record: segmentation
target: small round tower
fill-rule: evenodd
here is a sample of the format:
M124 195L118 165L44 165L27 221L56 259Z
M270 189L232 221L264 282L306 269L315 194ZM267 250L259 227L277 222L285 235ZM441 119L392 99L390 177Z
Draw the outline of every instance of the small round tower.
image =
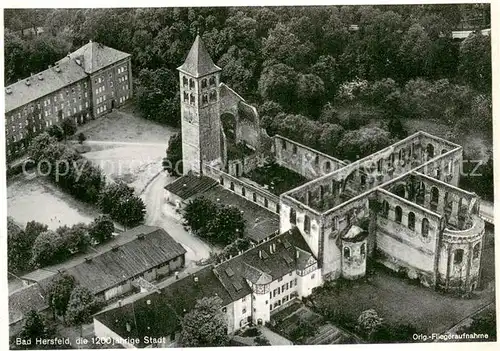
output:
M341 239L342 269L342 277L346 279L353 280L363 277L366 272L367 242L368 232L357 226L353 225L348 232L343 235Z

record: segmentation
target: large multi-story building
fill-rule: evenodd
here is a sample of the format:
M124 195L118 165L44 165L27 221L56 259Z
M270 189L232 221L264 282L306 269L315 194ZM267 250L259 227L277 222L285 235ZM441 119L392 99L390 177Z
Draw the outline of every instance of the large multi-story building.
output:
M180 208L194 196L205 196L218 202L228 202L226 193L266 210L272 220L274 215L279 221L279 227L267 226L269 232L245 233L254 245L249 250L207 267L195 278L187 277L167 288L161 297L146 297L95 317L95 335L118 338L137 338L137 346L151 346L141 341L144 336L169 335L153 345L166 346L175 343L180 318L192 308L197 298L215 296L221 298L229 334L251 322L258 325L268 322L273 314L295 299L307 296L325 281L341 279L359 279L365 275L369 258L426 286L445 291L468 294L479 287L481 257L484 235L484 221L479 215L479 197L458 187L463 150L461 146L423 132L418 132L371 155L349 164L278 135L271 138L260 128L258 112L227 86L219 82L220 69L211 59L198 36L185 62L179 69L180 77L184 175L165 187L165 199ZM307 182L278 196L243 175L270 160L306 178ZM228 156L231 144L242 144L255 152L250 155ZM160 310L170 318L160 325L155 322ZM262 215L249 216L249 227L255 227ZM245 214L250 208L237 205ZM183 294L177 287L181 287L189 294Z
M132 76L130 55L95 42L90 42L68 55L43 71L5 87L5 124L7 159L11 160L21 155L32 138L50 126L61 122L67 118L72 118L76 123L81 124L91 119L99 117L124 103L132 96Z

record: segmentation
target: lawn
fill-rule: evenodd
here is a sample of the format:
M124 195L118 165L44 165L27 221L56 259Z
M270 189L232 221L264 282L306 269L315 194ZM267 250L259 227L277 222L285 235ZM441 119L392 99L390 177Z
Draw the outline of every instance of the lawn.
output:
M387 324L395 326L409 323L421 332L436 333L443 333L460 321L487 305L494 300L494 265L492 231L488 235L482 257L483 272L482 279L482 289L475 294L471 299L462 299L450 295L442 294L420 285L416 285L398 277L384 268L376 267L374 273L368 280L350 281L335 287L323 288L313 295L312 300L319 306L327 306L343 317L343 321L339 321L339 325L349 328L350 321L355 321L362 311L374 308Z
M283 193L299 186L309 181L305 177L275 163L272 163L256 168L243 176L250 179L252 181L266 187L269 191L278 196Z

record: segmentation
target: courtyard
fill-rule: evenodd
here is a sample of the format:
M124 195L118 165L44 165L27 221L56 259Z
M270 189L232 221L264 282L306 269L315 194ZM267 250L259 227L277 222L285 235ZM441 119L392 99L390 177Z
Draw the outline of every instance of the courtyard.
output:
M273 162L259 167L242 176L266 188L272 193L278 196L285 192L304 184L308 181L305 177Z
M444 333L461 321L493 302L495 298L494 251L493 232L490 227L485 236L485 243L482 255L482 263L481 288L469 299L440 293L400 277L383 267L375 266L371 275L366 279L355 281L346 281L321 288L310 297L311 301L319 312L331 316L333 323L345 328L351 330L361 312L374 308L389 326L411 325L421 333Z

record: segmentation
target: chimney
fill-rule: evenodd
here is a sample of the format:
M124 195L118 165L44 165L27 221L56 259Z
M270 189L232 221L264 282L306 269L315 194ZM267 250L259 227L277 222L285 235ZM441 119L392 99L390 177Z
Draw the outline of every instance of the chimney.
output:
M137 239L141 240L145 238L145 234L143 233L141 233L137 235Z
M28 77L25 81L25 84L28 86L30 86L31 82L30 84L30 81Z
M117 301L118 305L118 307L122 307L122 300L121 299Z
M56 63L55 67L55 71L58 72L62 71L61 70L59 66L59 63Z
M113 245L112 247L112 251L118 251L119 247L118 245Z
M9 87L7 87L5 88L6 94L11 94L12 92L11 88Z
M41 72L40 74L39 72L38 77L39 80L43 80L43 76Z
M194 282L197 283L198 283L198 278L196 275L194 278Z
M87 263L91 263L92 262L92 258L90 257L85 257L85 262Z

